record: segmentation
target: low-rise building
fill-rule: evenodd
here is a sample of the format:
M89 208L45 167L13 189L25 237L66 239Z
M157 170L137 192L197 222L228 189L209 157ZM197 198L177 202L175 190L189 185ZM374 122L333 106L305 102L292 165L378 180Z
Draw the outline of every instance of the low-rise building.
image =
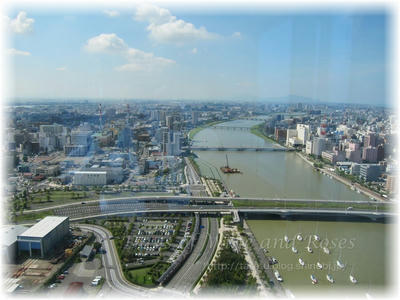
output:
M75 171L73 177L73 184L76 185L106 185L107 183L107 172L105 171Z
M34 225L22 233L17 236L18 246L18 253L27 252L29 256L40 255L40 257L44 257L51 253L55 246L67 236L69 232L69 217L47 216L39 222Z
M15 261L18 248L17 237L28 229L28 227L20 225L3 225L1 226L2 238L2 246L1 244L2 250L1 248L2 254L2 258L5 263L14 263Z

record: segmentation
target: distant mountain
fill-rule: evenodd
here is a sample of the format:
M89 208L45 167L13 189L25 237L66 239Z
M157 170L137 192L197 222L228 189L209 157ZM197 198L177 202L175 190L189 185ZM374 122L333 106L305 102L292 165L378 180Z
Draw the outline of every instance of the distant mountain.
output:
M277 97L266 98L262 100L260 101L262 101L274 103L284 103L288 104L303 103L317 103L321 101L314 99L306 97L294 95L287 95L289 96Z

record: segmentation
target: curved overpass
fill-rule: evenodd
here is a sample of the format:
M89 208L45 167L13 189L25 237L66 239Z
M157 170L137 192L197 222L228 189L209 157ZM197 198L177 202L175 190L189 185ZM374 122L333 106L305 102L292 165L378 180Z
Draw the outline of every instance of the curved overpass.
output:
M106 254L102 256L103 264L105 271L106 282L114 293L115 293L119 296L129 297L136 296L150 298L165 296L171 297L176 296L182 297L182 294L176 291L159 288L154 288L150 289L135 285L129 282L124 278L117 252L113 243L109 238L113 235L108 230L100 226L83 224L77 224L80 228L88 231L92 231L99 240L103 240L102 247L106 250Z

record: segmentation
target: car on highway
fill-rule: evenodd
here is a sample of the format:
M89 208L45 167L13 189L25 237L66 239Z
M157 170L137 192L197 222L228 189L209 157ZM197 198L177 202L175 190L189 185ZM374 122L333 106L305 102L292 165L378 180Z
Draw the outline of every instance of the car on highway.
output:
M349 210L353 210L353 207L349 206L351 207L347 207L346 210L351 211Z

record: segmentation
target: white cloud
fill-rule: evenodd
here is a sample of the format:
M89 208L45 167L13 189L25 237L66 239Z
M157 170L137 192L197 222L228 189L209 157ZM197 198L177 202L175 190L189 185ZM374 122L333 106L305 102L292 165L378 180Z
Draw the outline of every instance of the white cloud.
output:
M5 16L3 17L3 21L10 30L15 33L19 34L23 34L28 33L33 31L33 25L35 21L33 18L29 18L27 17L27 13L23 11L20 11L15 19L10 19L9 17Z
M169 10L162 8L156 6L151 4L142 4L137 7L134 18L138 21L145 21L150 23L160 25L171 21L176 17L173 17L169 11Z
M241 33L239 32L234 32L232 35L232 37L237 38L241 38Z
M152 71L156 69L165 67L170 65L175 64L175 61L170 59L154 56L154 53L149 53L133 48L129 48L125 54L128 61L128 63L124 65L114 68L118 71Z
M126 64L116 67L115 70L120 71L151 71L175 64L174 60L156 56L152 53L145 52L139 49L131 48L125 43L123 39L119 38L116 34L112 33L113 34L101 34L88 40L84 48L86 51L94 53L102 53L117 54L122 56L127 60Z
M6 54L16 56L16 55L25 56L30 56L31 54L30 52L18 50L14 48L11 48L6 50Z
M120 15L119 11L113 10L104 10L103 13L105 13L107 16L112 18L113 17L118 17Z
M191 54L197 54L198 50L197 48L193 48L191 52L193 53Z
M59 67L55 69L58 71L65 71L68 69L65 67Z
M214 39L219 37L217 34L208 32L205 27L196 28L193 24L189 23L177 18L171 14L169 10L149 4L144 4L137 7L135 14L134 19L138 21L145 21L149 23L147 29L149 32L150 38L157 42L163 43L167 43L184 44L182 43L198 40L205 40Z
M124 39L119 38L115 33L110 33L112 34L101 34L92 38L88 40L84 48L87 52L119 53L126 51L128 47L123 40Z

